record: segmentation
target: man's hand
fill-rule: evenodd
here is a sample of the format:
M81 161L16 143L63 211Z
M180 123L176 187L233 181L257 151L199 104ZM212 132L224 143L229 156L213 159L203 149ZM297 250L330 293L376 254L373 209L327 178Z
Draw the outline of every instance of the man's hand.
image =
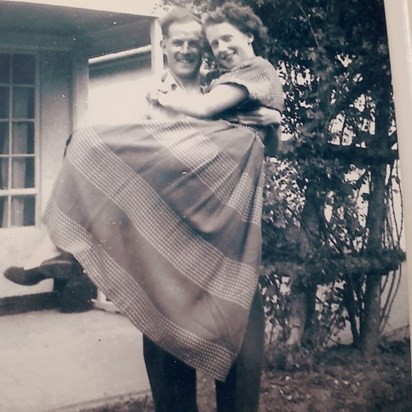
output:
M236 117L240 124L252 126L253 125L258 126L281 125L281 114L278 110L261 107L257 109L246 113L238 114Z
M271 157L275 156L278 154L279 150L279 146L281 141L282 133L282 125L277 125L279 126L274 126L267 129L269 129L266 134L264 142L265 148L265 155Z
M264 145L265 143L265 154L268 156L275 156L278 152L280 140L282 135L281 114L278 110L261 107L261 108L245 113L239 114L237 118L240 124L252 126L264 126L262 127L273 126L267 129Z

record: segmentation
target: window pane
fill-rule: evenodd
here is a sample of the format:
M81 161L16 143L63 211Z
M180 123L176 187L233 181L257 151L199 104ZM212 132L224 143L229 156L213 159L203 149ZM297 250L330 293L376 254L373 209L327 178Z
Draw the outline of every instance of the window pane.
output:
M12 188L34 188L34 158L20 158L18 159L12 159Z
M12 137L12 154L34 154L34 124L31 122L13 122Z
M8 165L9 159L7 158L3 158L1 159L0 160L0 190L8 189L8 176L9 172Z
M13 83L18 84L35 84L35 57L32 55L27 55L21 54L23 55L13 55L13 69L12 71L13 75L12 79Z
M10 55L8 54L0 53L0 83L9 83L10 81Z
M35 196L13 196L11 202L11 226L30 226L34 225L35 221Z
M13 90L13 118L34 118L34 88L28 87L30 88L24 87L14 87Z
M8 217L7 198L8 197L0 197L0 227L7 227Z
M9 152L9 146L8 127L8 123L2 122L0 122L0 154L8 154Z
M0 118L5 119L9 117L9 88L7 87L0 87Z
M4 52L0 54L0 227L21 226L35 225L35 213L37 192L28 194L26 189L35 189L35 167L36 163L35 158L36 100L36 80L37 60L35 55L23 52L18 54Z

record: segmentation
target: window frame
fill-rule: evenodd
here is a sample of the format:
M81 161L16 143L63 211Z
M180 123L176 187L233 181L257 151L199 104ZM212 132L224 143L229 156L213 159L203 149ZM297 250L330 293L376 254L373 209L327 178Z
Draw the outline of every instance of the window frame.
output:
M0 120L0 122L8 124L8 134L9 150L7 154L0 154L0 159L8 159L8 187L5 189L0 189L0 198L6 198L5 207L7 207L7 222L5 226L0 226L0 230L19 228L28 228L39 227L40 223L40 140L39 138L40 132L40 62L39 53L31 50L15 48L0 48L0 53L11 56L18 55L29 55L34 57L34 80L33 84L17 83L12 82L11 75L8 83L0 83L1 87L7 86L9 90L9 104L8 117ZM32 122L34 135L33 140L34 147L33 154L13 154L12 144L13 140L13 123L19 122ZM12 159L21 159L34 158L34 187L26 188L13 188L11 183L12 175ZM34 109L33 118L14 118L13 111L13 96L12 89L16 87L26 87L31 86L34 90ZM18 196L34 196L34 223L29 225L12 225L12 198ZM10 71L14 68L10 63Z

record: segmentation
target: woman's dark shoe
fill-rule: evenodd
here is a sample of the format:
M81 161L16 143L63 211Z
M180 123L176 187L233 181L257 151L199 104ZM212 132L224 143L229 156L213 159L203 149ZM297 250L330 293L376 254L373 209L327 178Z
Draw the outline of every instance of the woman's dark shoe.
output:
M72 313L88 311L93 308L92 299L96 297L97 291L96 287L85 274L82 267L74 257L74 256L68 253L62 253L62 254L41 263L40 266L26 270L20 267L10 267L4 272L4 276L9 280L18 284L28 286L35 285L41 281L47 279L53 279L55 291L59 292L60 298L60 312L65 313Z
M39 272L39 267L34 268L26 270L21 267L10 267L4 272L4 276L9 280L17 284L22 285L29 286L36 285L46 278Z
M51 259L45 261L40 264L40 266L28 269L27 270L21 267L10 267L4 272L4 276L9 280L20 285L30 286L35 285L44 280L49 278L58 279L68 279L74 275L77 275L78 270L74 271L79 265L76 259L70 253L64 253Z
M41 263L39 267L39 271L45 278L62 279L70 279L79 276L79 267L81 268L74 256L69 253L65 252L51 259L45 261Z

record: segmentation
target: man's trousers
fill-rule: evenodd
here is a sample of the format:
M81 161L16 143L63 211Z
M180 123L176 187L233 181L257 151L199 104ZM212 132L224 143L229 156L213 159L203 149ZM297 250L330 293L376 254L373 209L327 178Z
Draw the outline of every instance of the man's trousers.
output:
M260 378L264 353L264 316L262 299L259 291L257 291L252 304L244 340L239 354L228 374L225 382L215 381L216 391L217 412L258 412ZM144 356L155 408L155 412L198 412L196 401L196 370L188 366L167 352L163 350L145 336L143 340Z

